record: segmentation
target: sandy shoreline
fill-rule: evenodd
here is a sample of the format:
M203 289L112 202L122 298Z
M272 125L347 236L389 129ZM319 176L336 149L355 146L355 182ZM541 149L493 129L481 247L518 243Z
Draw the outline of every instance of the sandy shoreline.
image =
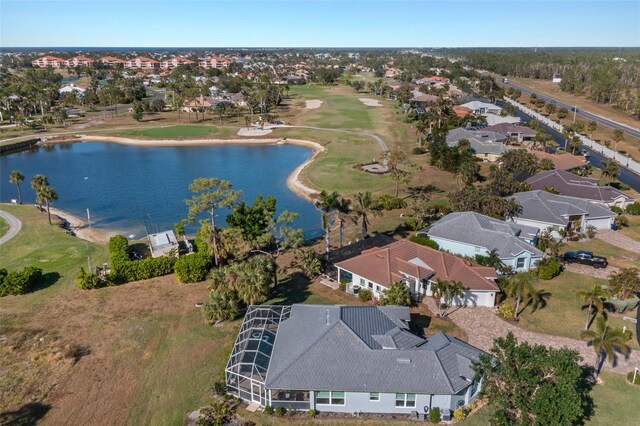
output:
M252 139L248 138L242 139L204 139L182 140L146 140L107 136L77 135L72 138L51 140L43 142L43 144L57 144L86 141L107 142L129 145L158 147L159 146L191 146L240 145L271 145L288 144L307 147L313 151L313 155L291 172L287 178L287 187L298 196L312 202L317 198L319 191L306 186L300 179L301 172L326 149L318 143L306 140L278 138ZM80 217L65 211L52 207L50 212L68 223L68 226L78 238L96 243L107 244L111 237L119 233L116 231L110 231L102 229L90 228L87 221Z

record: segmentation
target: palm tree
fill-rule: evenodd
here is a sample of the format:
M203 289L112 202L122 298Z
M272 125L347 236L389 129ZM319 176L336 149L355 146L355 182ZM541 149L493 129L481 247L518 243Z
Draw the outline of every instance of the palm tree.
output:
M515 318L517 319L520 312L519 311L521 301L525 299L530 299L537 293L533 285L534 278L531 272L524 272L513 275L507 282L505 289L505 293L510 297L516 297Z
M619 166L616 160L608 159L603 164L602 176L608 184L612 182L617 176L619 172Z
M356 223L359 220L361 224L361 237L363 240L367 238L368 232L369 218L379 216L382 214L381 207L374 199L370 191L365 193L358 193L355 197L355 204L353 210Z
M245 262L234 265L237 275L241 278L237 280L236 290L240 299L249 305L263 302L267 299L269 287L274 283L276 270L274 259L270 256L266 255L258 255L252 257Z
M629 353L630 348L627 342L631 339L631 333L618 328L610 328L606 318L601 316L597 318L595 330L585 330L580 333L580 337L593 346L596 357L595 365L596 369L595 374L596 379L601 369L601 364L603 360L603 354L606 355L606 358L612 365L615 358L615 352L618 351L624 354Z
M449 308L451 307L456 297L463 298L467 290L460 281L447 281L439 279L438 278L436 282L431 284L431 289L432 295L436 301L439 311L439 317L445 317Z
M406 285L401 283L394 283L385 291L380 301L382 305L410 306L411 302L411 297L410 292Z
M20 185L25 179L24 175L19 171L17 170L13 170L10 174L10 183L15 184L16 184L18 192L19 204L22 204L22 200L21 189Z
M316 202L316 207L322 211L322 224L325 231L325 237L326 253L329 253L330 249L330 234L333 217L340 195L336 192L329 193L324 190L320 194L320 198L318 202Z
M42 202L38 200L38 193L40 188L50 185L49 184L47 177L43 175L39 174L34 176L33 177L31 181L31 187L36 193L36 200L38 203L39 210L42 211Z
M606 291L599 285L596 284L588 290L582 290L577 292L576 295L581 298L582 298L585 304L588 304L587 312L587 316L584 328L585 331L588 330L594 306L596 316L598 312L602 312L603 308L603 300L607 295Z
M338 216L339 225L340 233L340 248L344 247L343 246L344 240L344 227L346 220L350 218L352 214L351 201L352 200L341 197L336 201L335 209Z
M39 188L36 195L36 199L40 204L45 203L47 208L48 220L50 225L52 224L51 220L50 207L53 201L58 200L58 196L55 190L51 186L47 185Z

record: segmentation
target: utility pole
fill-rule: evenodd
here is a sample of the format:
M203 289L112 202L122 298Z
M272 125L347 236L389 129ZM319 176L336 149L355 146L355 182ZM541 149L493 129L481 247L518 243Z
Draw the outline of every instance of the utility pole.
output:
M577 106L575 105L574 104L573 113L574 113L573 116L573 123L575 123L576 119Z

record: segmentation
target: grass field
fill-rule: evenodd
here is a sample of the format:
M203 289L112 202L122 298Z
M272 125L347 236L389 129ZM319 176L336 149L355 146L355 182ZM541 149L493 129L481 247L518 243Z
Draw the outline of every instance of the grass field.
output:
M9 228L8 223L3 219L5 218L0 217L0 237L4 235L5 235Z
M549 281L540 280L535 285L537 290L543 289L551 293L548 304L545 308L532 312L530 308L526 308L520 315L518 325L528 330L554 335L577 339L579 338L579 333L584 327L586 319L586 311L582 309L582 301L575 295L578 291L588 289L596 284L606 284L606 280L567 272L563 272L561 275ZM608 318L611 325L621 328L626 324L628 328L631 323L625 323L622 319L622 315L609 313ZM640 349L635 338L629 344L635 349ZM635 316L635 311L625 313L626 316ZM515 302L511 301L512 305L515 306Z
M629 226L619 230L620 233L629 237L637 241L640 241L640 216L625 215L627 216L629 222Z
M173 126L136 130L138 129L109 132L109 134L115 136L140 138L157 139L183 139L213 137L230 138L237 134L238 128L231 128L214 126L194 125L177 125Z

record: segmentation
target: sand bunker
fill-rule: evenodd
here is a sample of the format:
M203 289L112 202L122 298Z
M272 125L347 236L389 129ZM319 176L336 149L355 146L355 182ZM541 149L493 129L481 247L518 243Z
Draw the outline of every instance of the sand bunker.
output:
M306 103L306 109L316 109L320 107L323 103L323 101L319 100L307 100Z
M266 135L272 132L272 130L267 128L262 129L258 128L249 128L243 127L236 133L240 136L261 136Z
M359 98L360 101L367 106L376 107L381 107L382 105L379 101L374 99L368 98Z

